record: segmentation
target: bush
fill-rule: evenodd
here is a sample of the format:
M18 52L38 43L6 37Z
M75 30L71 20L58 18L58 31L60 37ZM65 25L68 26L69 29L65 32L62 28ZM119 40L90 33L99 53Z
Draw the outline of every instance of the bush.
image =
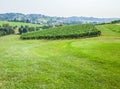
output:
M15 32L15 28L11 26L8 24L2 24L4 25L0 26L0 36L11 34L14 34Z

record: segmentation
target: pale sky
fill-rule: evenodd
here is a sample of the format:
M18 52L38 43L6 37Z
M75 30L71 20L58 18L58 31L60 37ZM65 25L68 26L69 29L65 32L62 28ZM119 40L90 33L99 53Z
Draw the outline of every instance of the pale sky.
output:
M31 14L29 13L42 14L52 16L62 16L66 17L71 16L79 16L96 17L120 17L120 0L0 0L0 13L8 13L12 12L16 13L20 13Z

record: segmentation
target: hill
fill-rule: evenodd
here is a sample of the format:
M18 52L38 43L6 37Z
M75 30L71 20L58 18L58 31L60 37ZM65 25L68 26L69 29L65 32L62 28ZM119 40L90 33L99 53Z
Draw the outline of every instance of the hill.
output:
M4 21L0 21L0 25L7 24L9 24L11 26L18 26L18 27L22 26L26 26L26 25L30 27L40 27L44 25L36 24L29 23L21 22L14 22Z
M102 36L90 38L82 39L74 39L52 40L21 40L18 35L12 35L1 37L0 38L0 72L0 89L33 89L119 89L120 87L120 49L119 51L120 45L120 33L112 30L108 28L110 26L102 25L98 25L97 28L98 29L102 32Z
M101 18L87 17L79 17L75 16L69 17L53 17L47 16L40 14L29 14L15 13L6 13L4 14L0 14L0 20L6 20L10 21L23 22L31 23L44 24L73 24L88 23L101 23L105 22L104 23L113 21L114 20L119 20L120 18Z
M48 25L44 25L36 24L21 22L14 22L4 21L0 21L0 36L11 34L21 34L19 33L23 32L21 33L26 32L38 30L49 27ZM22 32L19 31L20 29L21 31ZM23 30L24 28L24 32Z

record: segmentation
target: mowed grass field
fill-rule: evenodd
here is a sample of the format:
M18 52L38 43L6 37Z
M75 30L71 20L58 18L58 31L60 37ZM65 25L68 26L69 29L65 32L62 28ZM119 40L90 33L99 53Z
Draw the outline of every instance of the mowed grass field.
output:
M0 89L120 89L120 33L113 31L110 29L105 25L100 25L96 27L103 32L101 37L97 37L81 39L51 40L22 40L18 38L20 37L16 35L12 35L1 37L0 40Z

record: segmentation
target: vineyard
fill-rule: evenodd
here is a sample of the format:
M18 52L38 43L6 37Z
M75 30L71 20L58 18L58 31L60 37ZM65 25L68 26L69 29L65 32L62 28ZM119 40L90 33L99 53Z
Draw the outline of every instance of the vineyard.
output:
M44 30L36 31L22 34L21 37L23 39L55 39L68 38L72 38L85 37L89 37L98 36L102 33L100 31L96 29L94 25L90 24L84 24L80 25L76 25L62 26L48 29Z

